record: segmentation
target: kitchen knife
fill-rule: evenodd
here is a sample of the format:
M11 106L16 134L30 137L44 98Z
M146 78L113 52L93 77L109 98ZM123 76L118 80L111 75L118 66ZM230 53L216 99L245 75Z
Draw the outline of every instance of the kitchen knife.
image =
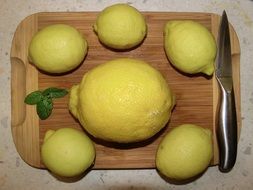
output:
M216 69L215 73L219 88L219 96L217 108L217 135L219 151L219 168L221 172L226 172L230 171L233 167L236 161L237 151L237 122L236 113L235 100L233 86L232 70L231 45L230 40L229 25L226 13L227 12L223 11L219 32L218 41L218 51L216 65Z

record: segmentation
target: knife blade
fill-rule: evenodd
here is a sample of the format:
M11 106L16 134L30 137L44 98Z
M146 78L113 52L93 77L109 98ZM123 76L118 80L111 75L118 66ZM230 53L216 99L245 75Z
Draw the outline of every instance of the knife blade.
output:
M229 172L233 167L236 161L237 151L237 123L235 102L232 73L232 67L231 48L229 28L229 24L227 16L225 11L223 11L221 22L219 30L218 41L218 50L215 73L219 88L219 95L217 109L217 128L216 128L219 151L219 170L222 172Z

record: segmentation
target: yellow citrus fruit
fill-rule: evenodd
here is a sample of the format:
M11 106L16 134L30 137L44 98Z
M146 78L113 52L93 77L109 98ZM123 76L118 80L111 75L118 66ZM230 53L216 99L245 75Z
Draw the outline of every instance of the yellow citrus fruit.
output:
M89 138L89 137L82 132L75 129L69 128L62 128L55 131L51 130L47 131L44 140L41 150L41 154L43 162L48 169L54 173L60 176L67 177L73 177L82 174L86 169L90 167L94 160L95 156L95 149L93 143Z
M212 137L212 132L208 129L202 128L202 127L190 124L185 124L175 128L164 137L159 145L156 156L156 165L159 171L166 176L173 179L180 180L184 180L196 176L202 172L208 167L213 156Z
M105 140L126 143L140 141L148 138L152 136L162 129L168 121L170 117L172 108L175 102L172 92L163 76L155 69L148 64L140 60L125 58L121 58L107 62L96 67L85 74L80 84L72 87L70 94L69 107L70 111L78 118L82 125L88 132L94 136Z
M80 32L71 26L63 24L53 24L55 25L50 25L37 32L33 37L29 46L29 60L40 69L47 72L52 73L61 73L69 71L77 67L81 63L85 56L87 52L87 43L85 39Z
M193 74L201 72L211 76L214 70L214 65L216 54L217 49L215 40L213 36L206 27L196 22L192 21L186 21L180 20L182 21L169 21L166 25L164 31L165 38L164 40L165 46L165 50L168 57L172 64L178 69L186 73Z
M112 48L119 49L128 49L140 44L146 35L147 26L144 18L142 14L138 10L131 6L127 4L115 4L104 9L98 16L94 25L94 29L97 34L100 41L107 46Z

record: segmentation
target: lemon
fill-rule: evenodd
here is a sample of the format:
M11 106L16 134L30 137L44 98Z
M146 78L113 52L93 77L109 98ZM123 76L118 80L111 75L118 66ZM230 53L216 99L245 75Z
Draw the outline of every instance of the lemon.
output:
M131 6L127 4L116 4L106 8L99 14L93 27L98 36L99 40L104 44L112 48L119 49L128 49L140 44L146 35L147 26L144 18L138 10Z
M208 75L212 75L214 70L214 65L216 54L217 49L215 40L213 36L206 27L196 22L192 21L186 21L182 20L180 21L169 21L166 25L164 31L165 38L164 40L166 53L170 61L175 67L181 71L186 73L193 74L201 72Z
M67 177L73 177L82 174L86 169L90 167L94 160L95 156L95 149L92 141L88 137L88 136L81 132L75 129L69 128L62 128L55 131L51 130L47 130L41 150L42 161L47 168L54 173L60 176Z
M202 128L202 127L190 124L185 124L175 128L164 137L159 145L156 156L156 165L159 171L166 176L173 179L180 180L184 180L196 176L202 172L208 167L211 160L213 156L212 141L212 134L210 130Z
M33 37L30 43L29 48L29 60L40 69L47 72L52 73L63 73L71 70L77 67L81 63L85 56L87 52L87 43L84 37L76 29L71 26L62 24L53 24L55 25L50 25L37 32Z
M112 141L124 143L140 141L148 138L154 135L164 127L170 118L172 108L175 102L173 94L166 81L160 73L148 64L140 60L125 58L121 58L107 62L96 67L85 74L80 84L72 87L70 93L69 108L73 115L77 117L85 129L94 136L108 141Z

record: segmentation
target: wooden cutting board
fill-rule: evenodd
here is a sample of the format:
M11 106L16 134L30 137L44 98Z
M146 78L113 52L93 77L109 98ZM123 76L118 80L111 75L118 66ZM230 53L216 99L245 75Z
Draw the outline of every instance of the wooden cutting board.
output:
M145 60L160 71L164 75L175 94L177 99L177 104L172 114L171 120L163 130L152 138L144 142L124 145L111 143L106 143L98 140L91 137L96 144L96 160L93 168L155 168L155 155L158 144L163 136L171 129L183 123L191 123L200 125L206 128L210 128L213 132L214 156L211 165L216 165L218 162L218 151L215 133L215 116L217 100L217 85L214 77L206 77L202 75L191 76L180 73L171 66L165 54L163 47L163 29L166 22L170 20L181 19L194 20L204 25L217 37L220 16L214 14L202 13L144 12L148 27L148 33L147 37L141 45L133 50L122 52L117 52L106 48L100 44L97 37L93 31L92 26L94 24L97 14L96 12L67 12L61 13L57 12L51 13L46 12L34 14L24 19L18 26L13 39L11 53L11 68L12 116L11 120L12 124L12 134L17 150L26 163L32 166L40 168L44 167L40 157L40 149L45 132L49 129L58 129L64 127L70 127L82 130L81 126L71 115L68 110L68 96L55 101L53 113L50 118L44 121L39 120L36 113L35 106L31 106L23 104L26 94L38 89L44 89L48 87L53 87L69 88L74 84L79 83L82 77L87 71L95 66L103 63L108 60L121 57L130 57ZM37 70L27 59L29 43L34 33L48 25L57 23L62 23L74 26L86 36L89 46L88 54L83 63L79 68L68 74L55 76L42 73ZM241 125L240 92L240 64L239 66L240 52L239 42L235 32L231 26L231 36L233 60L233 74L236 99L237 117L239 132Z

